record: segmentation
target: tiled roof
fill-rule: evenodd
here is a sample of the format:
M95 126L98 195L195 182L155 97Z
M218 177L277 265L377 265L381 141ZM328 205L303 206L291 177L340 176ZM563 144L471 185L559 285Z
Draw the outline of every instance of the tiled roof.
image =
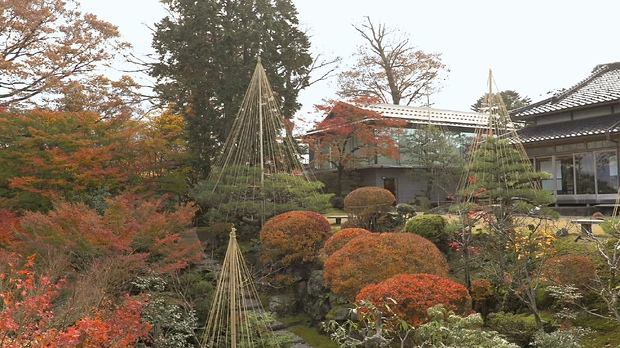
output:
M423 124L431 124L441 126L448 126L470 128L477 128L486 126L488 123L488 115L483 113L469 112L430 108L388 104L372 104L361 107L379 113L385 117L404 119L410 123Z
M522 143L527 143L551 140L581 137L579 136L603 135L609 133L616 133L620 132L620 114L614 114L579 120L568 122L549 124L537 126L525 127L517 132Z
M560 111L587 106L592 106L597 104L620 101L620 62L616 63L597 65L590 76L568 89L550 98L544 100L512 111L511 115L516 118L521 118L534 115Z

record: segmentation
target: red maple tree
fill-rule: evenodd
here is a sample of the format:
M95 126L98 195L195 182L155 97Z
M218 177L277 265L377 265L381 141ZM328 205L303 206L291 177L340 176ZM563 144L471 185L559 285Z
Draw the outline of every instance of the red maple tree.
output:
M379 155L392 159L398 158L399 152L395 136L406 123L402 120L383 117L380 113L374 111L361 108L349 103L332 101L326 105L316 105L317 109L325 112L326 117L315 125L314 130L305 135L303 140L308 146L313 155L313 163L318 166L329 162L337 171L337 178L336 195L340 196L342 192L342 180L345 169L354 169L365 161L375 159ZM374 102L371 100L355 100L354 102Z

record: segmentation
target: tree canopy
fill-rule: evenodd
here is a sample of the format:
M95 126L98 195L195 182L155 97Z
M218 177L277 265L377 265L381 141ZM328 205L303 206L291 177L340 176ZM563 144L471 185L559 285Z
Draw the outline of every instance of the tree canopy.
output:
M394 159L398 157L398 150L394 135L404 125L405 121L387 118L376 112L364 109L345 102L332 102L334 104L318 105L319 110L325 111L326 117L315 124L314 131L307 133L303 140L308 146L313 155L314 164L319 166L327 162L335 168L338 173L336 195L341 195L342 191L341 185L344 169L354 169L364 161L376 159L376 155L381 155Z
M516 109L520 107L528 105L532 102L531 98L521 96L518 92L511 90L505 90L498 93L494 93L491 100L497 101L499 97L503 103L506 107L506 110L509 111ZM475 103L471 105L471 110L477 112L481 112L487 110L488 108L489 93L486 93L478 99Z
M371 21L370 17L366 17L366 22L354 28L367 43L358 47L358 61L348 70L340 73L338 79L339 90L336 95L348 99L358 97L374 97L385 103L409 105L417 101L426 94L431 94L439 89L438 81L442 72L446 71L445 65L441 61L441 54L435 53L426 53L411 45L410 40L407 36L398 37L396 31L388 28L383 24L376 24Z
M285 118L291 118L300 106L297 100L299 91L308 85L309 74L313 61L309 52L310 42L305 33L298 28L297 10L290 0L266 1L221 1L217 0L201 1L163 0L169 14L155 25L153 43L158 60L150 66L149 74L156 78L155 93L165 103L171 105L173 111L186 116L188 143L191 154L192 166L200 178L204 178L210 171L211 163L227 136L240 106L259 55L260 56Z
M109 62L114 58L114 54L126 48L128 44L119 40L120 34L116 26L98 19L95 15L80 12L78 3L73 0L7 0L2 3L3 10L0 14L0 64L2 71L0 78L0 105L9 106L16 106L26 101L36 104L35 97L45 94L62 93L62 89L73 81L79 81L83 84L97 77L92 73L96 67Z

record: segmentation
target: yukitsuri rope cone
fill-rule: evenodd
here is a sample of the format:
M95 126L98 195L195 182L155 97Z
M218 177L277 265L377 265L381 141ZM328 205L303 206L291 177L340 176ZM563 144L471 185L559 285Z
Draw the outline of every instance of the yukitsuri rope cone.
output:
M236 239L236 229L232 227L226 254L219 276L213 301L203 336L202 347L209 348L264 347L263 343L269 340L269 335L273 335L268 323L260 320L260 316L266 312L262 307L258 293L254 285L253 279Z

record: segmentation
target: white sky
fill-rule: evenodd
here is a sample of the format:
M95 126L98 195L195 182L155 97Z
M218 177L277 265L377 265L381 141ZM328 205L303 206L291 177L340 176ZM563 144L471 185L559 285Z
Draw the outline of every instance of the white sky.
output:
M368 15L374 23L384 23L390 28L397 29L409 35L411 43L423 51L441 53L443 63L451 70L441 92L430 97L435 108L465 111L488 90L487 83L489 68L492 72L498 90L512 89L536 102L550 96L547 92L572 86L589 75L592 69L598 64L620 61L620 28L617 23L620 17L620 0L590 0L586 1L542 0L501 1L493 0L371 0L293 0L303 29L307 31L313 46L312 53L330 57L339 56L344 58L344 67L352 62L357 46L364 43L351 24L361 24ZM133 44L137 55L150 52L151 33L148 28L166 14L158 0L81 0L82 9L118 26L125 39ZM301 92L300 102L304 105L298 116L307 116L313 105L325 98L335 98L335 81L315 85Z

